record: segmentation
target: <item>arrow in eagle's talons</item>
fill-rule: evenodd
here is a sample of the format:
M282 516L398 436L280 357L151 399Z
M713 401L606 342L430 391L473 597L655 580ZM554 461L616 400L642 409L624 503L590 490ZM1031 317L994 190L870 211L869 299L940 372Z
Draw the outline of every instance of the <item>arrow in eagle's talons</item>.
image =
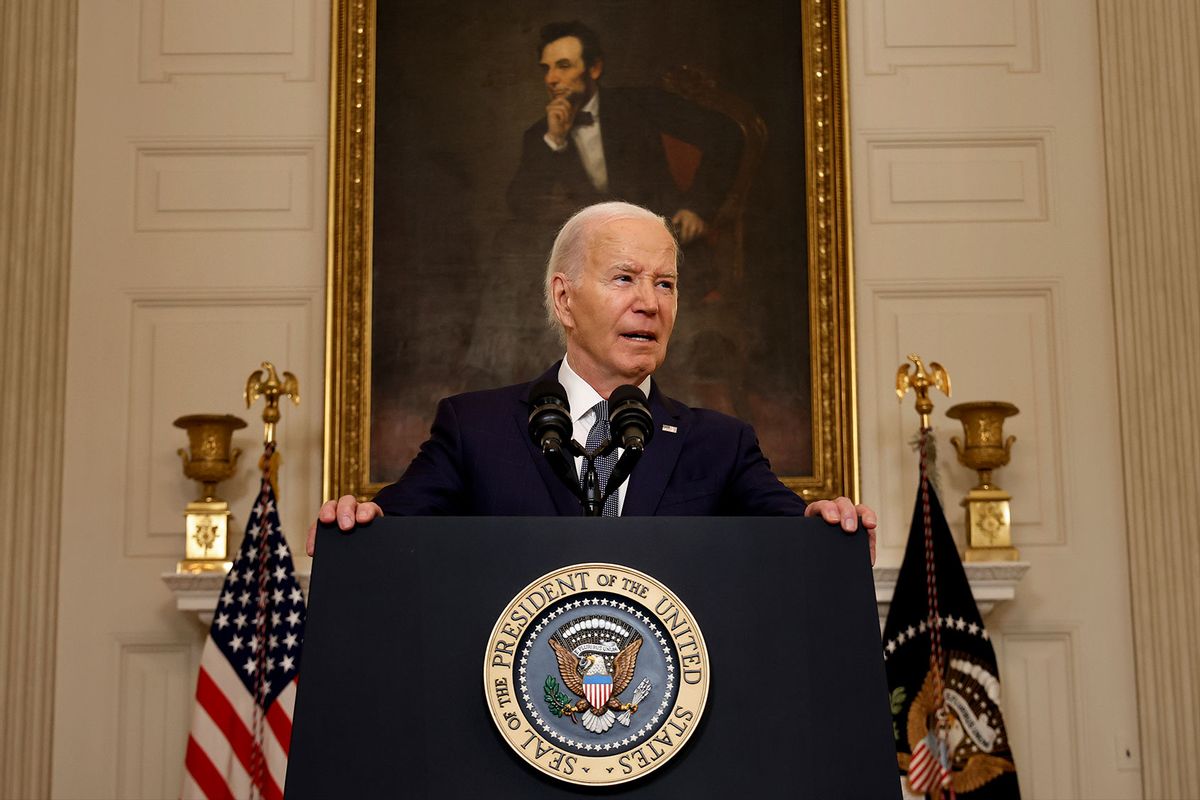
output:
M648 678L644 678L639 684L636 689L632 699L631 706L639 705L650 693L652 685ZM627 709L619 716L616 720L627 727L631 725L631 709Z

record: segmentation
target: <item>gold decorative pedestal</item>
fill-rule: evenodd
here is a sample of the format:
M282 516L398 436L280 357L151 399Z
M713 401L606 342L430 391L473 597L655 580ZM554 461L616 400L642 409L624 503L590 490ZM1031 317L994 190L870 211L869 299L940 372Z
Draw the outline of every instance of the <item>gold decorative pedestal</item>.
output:
M197 414L178 418L173 424L188 431L189 450L179 449L185 476L202 484L202 496L187 504L185 511L186 528L185 560L178 562L176 572L183 573L228 572L233 563L226 560L229 546L228 525L230 514L228 503L216 496L216 485L234 474L241 451L231 446L232 431L246 427L245 421L231 415Z
M964 554L964 561L1019 561L1019 551L1012 545L1010 495L992 482L992 471L1009 463L1014 436L1003 438L1003 419L1020 412L1014 404L998 401L981 401L954 405L947 410L947 417L960 420L963 426L965 443L957 437L950 438L960 463L978 472L980 483L969 491L962 503L966 510L968 545Z

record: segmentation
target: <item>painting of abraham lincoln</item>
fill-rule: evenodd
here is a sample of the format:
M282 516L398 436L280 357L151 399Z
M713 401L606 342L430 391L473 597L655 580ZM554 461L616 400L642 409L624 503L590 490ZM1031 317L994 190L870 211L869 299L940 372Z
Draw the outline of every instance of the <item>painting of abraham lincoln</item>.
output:
M666 393L689 404L714 408L752 422L778 475L811 477L815 471L806 189L804 76L800 2L765 2L752 14L725 2L701 1L567 3L408 0L377 5L374 20L374 136L370 227L369 406L366 485L377 486L397 478L427 435L436 401L449 394L532 380L563 354L541 301L546 258L557 227L577 208L603 199L621 199L647 206L668 219L682 245L678 317L666 364L655 377Z

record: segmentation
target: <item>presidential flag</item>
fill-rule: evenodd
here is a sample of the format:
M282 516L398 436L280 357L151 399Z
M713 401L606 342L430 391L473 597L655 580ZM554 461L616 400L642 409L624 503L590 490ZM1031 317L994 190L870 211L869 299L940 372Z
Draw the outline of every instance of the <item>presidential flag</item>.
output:
M270 475L275 445L269 443L264 454L261 490L246 526L245 537L220 594L210 633L204 647L197 683L194 715L185 757L184 798L282 798L305 619L304 599L294 573L292 558L281 531L275 491Z
M1011 748L1001 712L1001 689L995 652L974 600L935 490L929 480L925 453L932 430L920 431L921 473L910 533L883 634L884 652L891 702L898 763L906 793L936 799L961 796L966 800L1018 799L1020 795Z

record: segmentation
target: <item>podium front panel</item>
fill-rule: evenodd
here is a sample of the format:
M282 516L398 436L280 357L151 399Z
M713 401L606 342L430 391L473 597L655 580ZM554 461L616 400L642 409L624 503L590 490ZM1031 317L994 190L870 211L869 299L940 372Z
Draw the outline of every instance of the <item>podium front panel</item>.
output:
M383 518L347 534L325 527L318 533L286 788L288 798L366 797L529 798L584 796L898 798L899 782L866 534L848 535L816 518L471 518ZM705 711L686 746L660 768L635 781L602 788L576 786L544 775L523 761L501 736L484 700L484 652L499 615L521 590L537 577L574 563L614 563L648 574L673 591L691 612L708 646L710 681Z

